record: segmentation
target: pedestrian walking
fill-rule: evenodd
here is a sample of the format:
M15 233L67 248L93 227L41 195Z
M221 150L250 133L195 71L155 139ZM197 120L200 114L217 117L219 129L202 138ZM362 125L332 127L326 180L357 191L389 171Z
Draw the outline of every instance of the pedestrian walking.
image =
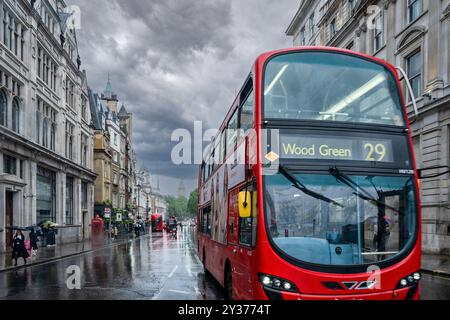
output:
M47 245L50 246L56 246L56 234L57 232L55 228L54 227L50 227L47 234Z
M140 225L137 223L134 224L135 231L135 235L136 237L140 237Z
M118 235L119 231L117 225L115 225L114 228L114 239L117 240L118 239Z
M34 230L32 230L29 235L31 248L31 256L34 257L37 255L38 246L37 241L38 243L38 236Z
M25 237L22 232L22 231L18 230L17 231L13 238L13 250L12 259L15 260L15 265L13 266L17 266L18 258L21 257L24 259L24 264L28 263L27 262L26 260L29 256L25 246Z

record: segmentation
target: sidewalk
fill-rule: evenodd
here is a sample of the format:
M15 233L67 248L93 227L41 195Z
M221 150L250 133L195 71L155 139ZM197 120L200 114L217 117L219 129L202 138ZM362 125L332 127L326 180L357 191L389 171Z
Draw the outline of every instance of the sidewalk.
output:
M423 271L439 275L450 277L450 256L430 255L423 254L422 257L422 269Z
M18 268L40 264L59 259L93 251L109 246L115 243L121 243L135 238L133 234L126 235L128 234L119 235L119 238L116 240L109 238L105 233L104 236L94 240L87 240L83 242L74 243L61 245L57 245L53 247L39 247L36 257L29 257L27 260L27 265L24 265L24 262L22 258L18 258L18 267L14 267L14 262L11 258L12 254L11 252L5 253L0 253L0 273ZM148 235L149 234L142 234L141 237ZM42 243L39 241L38 246Z

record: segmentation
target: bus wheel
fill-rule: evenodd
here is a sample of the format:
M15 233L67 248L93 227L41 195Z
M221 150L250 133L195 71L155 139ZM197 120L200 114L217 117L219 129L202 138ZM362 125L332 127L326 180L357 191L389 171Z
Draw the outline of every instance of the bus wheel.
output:
M232 272L231 267L228 262L226 267L224 283L225 283L224 290L225 288L225 300L232 300L233 298L233 291Z

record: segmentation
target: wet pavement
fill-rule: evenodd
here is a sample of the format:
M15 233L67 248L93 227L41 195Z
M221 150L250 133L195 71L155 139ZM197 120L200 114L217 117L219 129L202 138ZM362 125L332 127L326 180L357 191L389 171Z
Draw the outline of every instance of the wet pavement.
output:
M177 240L171 239L165 234L152 234L99 249L80 255L22 269L0 273L0 299L27 299L37 300L56 299L67 300L96 299L100 300L105 299L129 300L144 299L177 300L215 300L223 298L220 288L215 281L204 276L203 267L196 257L195 252L190 240L189 228L183 228ZM69 290L66 283L68 278L67 269L72 266L79 266L81 273L81 290Z
M115 243L99 247L93 246L89 252L34 266L0 273L0 299L16 299L39 300L45 299L78 300L103 300L107 299L120 300L140 300L144 299L167 300L214 300L223 299L222 290L212 277L205 277L202 266L196 255L195 248L195 235L188 226L179 231L179 238L175 240L164 234L155 233L135 239L121 239ZM450 300L450 279L443 277L425 274L421 283L421 294L423 300ZM67 269L72 266L77 266L80 270L81 290L70 290L67 286Z
M421 283L421 300L450 300L450 278L424 274Z

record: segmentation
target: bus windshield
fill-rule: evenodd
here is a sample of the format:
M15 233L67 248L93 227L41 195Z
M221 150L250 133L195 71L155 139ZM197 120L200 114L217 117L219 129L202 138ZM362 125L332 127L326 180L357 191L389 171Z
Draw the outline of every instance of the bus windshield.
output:
M326 174L306 174L288 173L283 169L278 174L265 176L265 208L268 225L268 234L276 250L298 261L322 265L344 266L369 264L392 259L406 250L414 240L417 227L417 217L414 178L406 176L347 176L337 171Z
M271 119L334 121L369 124L378 124L405 127L405 121L396 80L392 73L380 64L350 55L331 52L307 52L290 53L274 57L267 63L264 78L264 119Z

